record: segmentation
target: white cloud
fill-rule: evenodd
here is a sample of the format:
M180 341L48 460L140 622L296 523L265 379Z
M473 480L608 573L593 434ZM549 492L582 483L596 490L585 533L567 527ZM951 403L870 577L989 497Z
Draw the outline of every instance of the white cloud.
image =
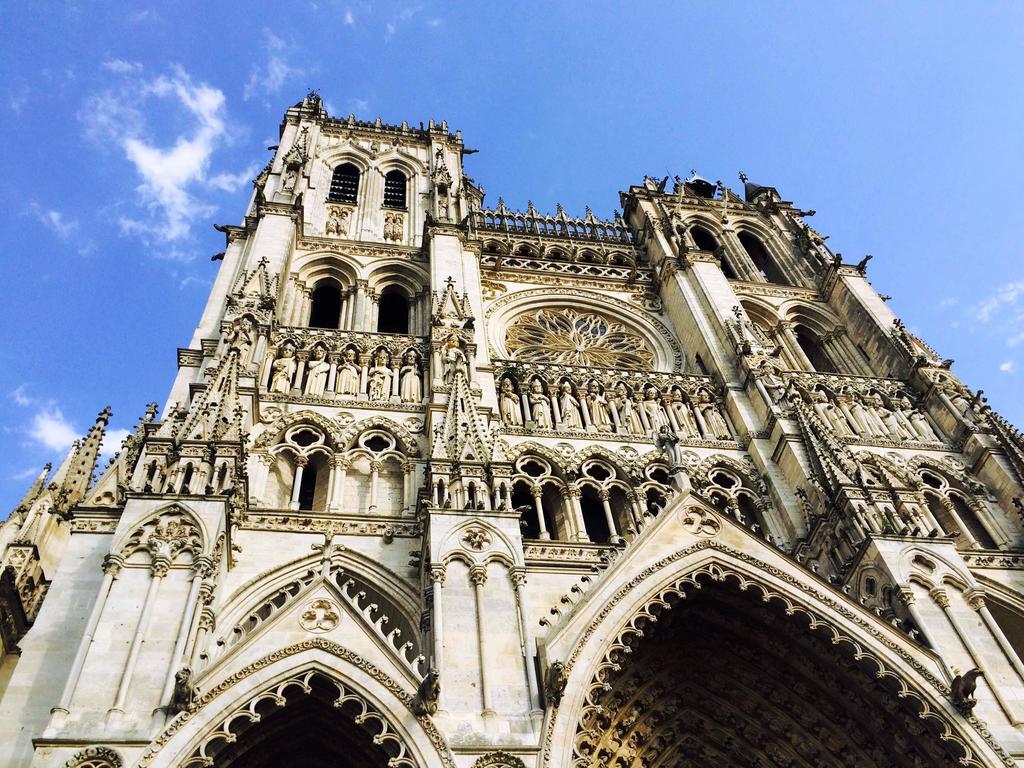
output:
M1008 360L999 365L999 371L1007 373L1012 373L1014 369L1014 360Z
M1007 346L1014 347L1024 343L1024 281L1014 281L1001 286L994 294L977 305L975 309L975 318L984 324L995 321L1000 332L1005 333L1005 342Z
M28 102L31 91L30 87L24 82L13 87L8 97L8 106L16 115L20 115L24 107Z
M66 451L80 435L65 418L59 408L52 404L48 404L34 414L29 430L30 437L40 445L52 451L58 452Z
M115 59L107 60L101 63L101 67L106 70L118 74L134 74L142 71L143 66L140 62L134 61L129 61L117 58Z
M288 47L284 40L265 28L264 32L265 42L264 47L267 53L267 62L262 65L253 65L249 78L244 87L243 97L247 101L258 95L264 97L276 95L288 79L303 75L303 70L290 64L286 58Z
M63 212L52 209L45 209L36 203L32 203L30 207L33 214L42 224L52 231L61 239L65 240L76 234L79 229L79 222L74 219L65 219Z
M344 23L349 26L353 26L355 23L355 17L351 10L346 10L344 14Z
M28 407L37 401L27 394L28 385L23 383L10 393L10 396L19 407Z
M239 173L233 174L226 172L222 172L209 177L207 184L209 187L227 192L234 192L243 187L245 184L253 179L258 169L258 165L254 163Z
M443 25L443 20L440 18L432 18L427 21L427 26L433 28L438 28Z
M123 429L106 429L100 448L100 456L105 459L110 457L120 449L122 442L130 435L129 430Z
M388 41L392 38L395 33L396 29L396 24L393 22L387 22L385 29L384 41Z
M370 108L370 104L368 100L363 98L352 98L348 100L349 108L353 113L361 115L365 118Z
M121 149L142 179L137 189L142 203L153 215L145 221L124 215L120 220L122 231L166 242L177 241L189 236L191 223L198 218L211 216L215 209L199 200L189 189L205 181L213 153L227 138L224 92L205 83L196 84L182 68L176 67L171 76L161 76L149 81L134 82L119 93L108 92L88 99L81 113L88 135L104 143L112 142ZM179 133L170 146L159 146L147 135L146 122L140 108L151 98L159 99L185 111L194 124L190 133Z
M993 295L977 306L976 313L977 319L982 322L988 322L994 318L997 312L1004 309L1008 305L1016 304L1017 299L1024 295L1024 281L1016 281L1004 285Z

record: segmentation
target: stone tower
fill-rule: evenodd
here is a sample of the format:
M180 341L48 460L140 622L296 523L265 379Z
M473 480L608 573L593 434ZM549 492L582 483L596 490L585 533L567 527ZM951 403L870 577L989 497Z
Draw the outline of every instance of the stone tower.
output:
M960 382L943 359L895 318L865 277L868 258L847 264L774 187L648 178L624 192L613 219L486 206L483 188L463 173L464 140L443 122L413 127L330 117L314 92L286 111L275 155L260 174L242 224L227 226L218 277L162 411L154 403L109 466L94 472L108 410L53 475L47 467L0 529L0 765L82 768L293 765L425 768L631 768L1024 765L1024 437Z

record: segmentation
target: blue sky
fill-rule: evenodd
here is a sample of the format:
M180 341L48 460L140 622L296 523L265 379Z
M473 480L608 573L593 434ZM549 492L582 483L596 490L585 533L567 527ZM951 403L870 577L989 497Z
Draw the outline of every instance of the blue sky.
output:
M175 372L175 348L187 344L216 271L208 257L224 248L211 223L238 222L248 198L249 181L266 161L283 109L316 86L333 113L394 122L445 119L480 153L467 159L467 171L485 186L489 205L500 195L513 204L611 214L620 191L643 177L697 172L736 186L739 169L818 215L811 222L852 261L873 253L868 276L910 326L956 364L955 371L1017 425L1024 424L1024 267L1020 258L1024 224L1015 202L1024 180L1023 124L1024 6L1018 3L656 3L386 3L299 1L269 4L163 3L149 5L9 2L0 34L0 123L6 141L0 243L5 341L0 352L0 517L12 507L43 462L57 460L106 403L113 407L112 434L120 439L153 400L163 402Z

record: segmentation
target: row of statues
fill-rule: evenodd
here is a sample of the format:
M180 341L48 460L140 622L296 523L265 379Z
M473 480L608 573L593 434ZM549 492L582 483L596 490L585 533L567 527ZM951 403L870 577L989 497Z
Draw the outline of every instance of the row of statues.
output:
M370 402L386 402L394 398L403 403L419 403L424 399L420 361L416 352L410 350L403 355L401 365L392 362L391 354L381 348L373 355L372 364L359 365L356 349L346 348L339 359L330 360L326 348L317 345L312 349L301 373L295 347L290 341L282 345L278 358L271 363L268 390L274 393L288 394L297 389L304 395L321 397L329 393L355 398L365 394Z
M807 394L813 409L820 419L840 437L879 439L897 441L942 442L923 410L915 407L908 397L901 393L887 400L873 390L863 393L845 390L834 394L822 388L816 388Z
M507 427L521 428L525 425L538 429L582 430L596 432L642 435L653 435L667 429L686 439L733 440L732 432L717 400L707 389L701 388L691 395L676 386L665 392L653 386L630 388L620 381L610 392L592 379L585 388L575 389L571 381L563 380L556 386L549 389L539 377L534 377L521 395L511 377L504 377L499 388L500 418Z

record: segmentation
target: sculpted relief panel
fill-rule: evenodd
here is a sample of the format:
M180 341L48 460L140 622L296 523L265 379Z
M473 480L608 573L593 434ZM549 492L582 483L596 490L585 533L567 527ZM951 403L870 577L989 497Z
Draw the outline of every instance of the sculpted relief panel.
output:
M589 312L581 312L571 308L545 309L520 316L508 328L506 334L506 347L516 360L526 362L594 367L621 368L633 370L653 370L655 356L644 340L620 323Z

